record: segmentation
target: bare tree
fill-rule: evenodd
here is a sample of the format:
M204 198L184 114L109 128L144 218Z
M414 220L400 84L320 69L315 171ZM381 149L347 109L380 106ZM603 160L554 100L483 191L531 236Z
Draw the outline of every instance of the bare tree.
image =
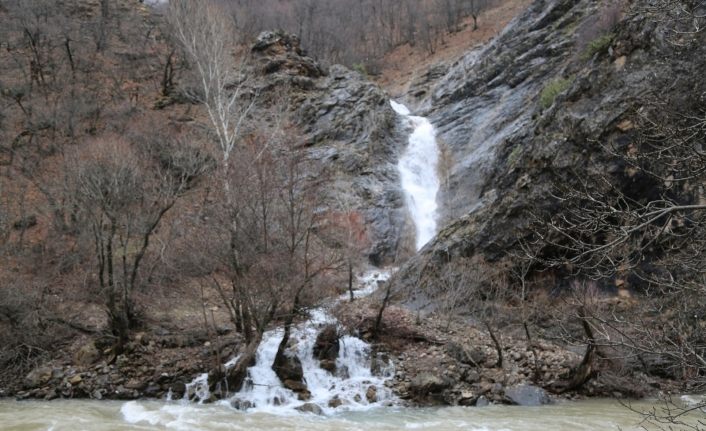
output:
M691 87L698 96L684 99L681 94L654 94L645 96L619 123L619 129L630 139L617 139L598 144L602 149L601 160L619 164L624 169L608 172L596 168L557 183L554 198L560 210L536 223L537 242L543 245L542 263L577 280L585 280L606 289L616 287L639 298L632 314L603 313L588 306L585 300L576 300L577 315L584 327L591 352L600 349L636 359L648 373L660 373L683 382L686 391L699 391L706 387L706 340L703 327L706 293L704 289L706 248L706 203L702 184L706 181L706 158L703 154L703 144L706 140L705 89L701 84ZM704 407L703 403L688 409L694 411ZM649 419L656 420L655 414L647 414ZM584 362L589 362L588 351Z
M91 233L96 263L96 274L100 288L105 296L111 331L115 339L114 353L119 354L128 338L130 328L135 322L135 312L131 296L140 281L139 274L150 243L165 215L206 169L207 160L204 156L188 147L172 145L162 142L153 142L151 147L136 149L126 142L118 140L96 142L87 154L77 155L74 160L75 174L73 187L75 203L79 209L79 217L85 221Z

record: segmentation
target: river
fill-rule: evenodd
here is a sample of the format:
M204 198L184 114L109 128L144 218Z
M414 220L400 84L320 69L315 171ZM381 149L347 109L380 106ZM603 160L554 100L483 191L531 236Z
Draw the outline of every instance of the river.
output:
M381 407L365 411L345 412L326 416L298 413L279 415L264 413L244 413L223 405L202 405L180 401L171 402L149 401L74 401L68 400L47 402L31 401L18 402L5 400L0 402L0 428L4 431L71 431L174 430L178 431L209 430L324 430L328 431L359 430L418 430L513 431L626 430L658 429L640 426L640 417L613 400L592 400L576 402L565 402L543 407L515 407L505 406L428 408L424 409ZM638 406L647 407L647 403L641 402Z

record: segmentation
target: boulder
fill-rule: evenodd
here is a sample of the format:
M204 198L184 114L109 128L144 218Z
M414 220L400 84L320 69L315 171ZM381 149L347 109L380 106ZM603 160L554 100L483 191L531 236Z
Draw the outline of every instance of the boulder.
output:
M313 349L314 357L320 361L322 368L330 372L334 373L336 369L336 362L340 349L340 337L337 329L335 325L327 325L317 336Z
M52 376L52 369L48 367L41 367L32 371L26 376L24 380L24 384L25 388L30 389L38 387L44 385L49 382Z
M332 408L336 408L342 405L343 403L343 401L337 396L328 401L328 406Z
M447 379L441 377L430 373L421 373L413 378L409 385L409 391L418 396L425 397L429 395L439 394L444 390L451 386L451 382Z
M479 398L477 394L472 391L468 390L463 390L460 394L458 401L458 404L462 406L470 406L475 405Z
M372 385L370 386L369 386L366 392L366 398L369 403L373 403L377 402L377 390L376 386Z
M485 407L489 405L490 403L487 397L481 395L477 400L475 404L476 407Z
M230 401L231 408L232 406L234 409L244 411L254 407L253 403L252 402L248 400L238 399L234 399Z
M323 411L321 407L314 403L306 403L296 408L296 410L301 411L299 412L312 413L318 415L323 415Z
M281 381L284 387L298 394L299 400L308 400L311 396L311 395L307 388L304 378L302 365L300 359L294 354L290 352L286 352L277 356L273 365L273 369Z
M468 348L456 342L449 342L446 346L446 350L447 354L462 364L466 364L474 366L479 366L487 360L487 355L480 347Z
M506 401L512 404L523 406L537 406L551 403L551 399L543 389L536 386L523 384L505 388L504 395Z

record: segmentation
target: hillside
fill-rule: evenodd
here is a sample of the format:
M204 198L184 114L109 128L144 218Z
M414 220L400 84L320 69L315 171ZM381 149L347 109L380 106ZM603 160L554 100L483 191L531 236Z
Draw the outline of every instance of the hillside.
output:
M702 274L706 245L703 148L706 130L704 3L678 0L635 1L549 0L494 2L424 2L420 11L401 3L359 3L350 27L333 34L349 13L345 2L332 1L324 11L303 7L314 3L187 1L148 6L137 0L29 1L0 3L0 133L0 397L133 399L173 397L208 403L223 399L236 410L327 413L405 403L416 405L540 404L579 397L641 398L663 392L699 392L705 387L706 307ZM310 56L299 37L284 30L258 31L271 22L300 27L314 47ZM417 242L423 217L431 241ZM364 38L370 29L381 30L377 38ZM291 9L293 14L278 21L279 12Z

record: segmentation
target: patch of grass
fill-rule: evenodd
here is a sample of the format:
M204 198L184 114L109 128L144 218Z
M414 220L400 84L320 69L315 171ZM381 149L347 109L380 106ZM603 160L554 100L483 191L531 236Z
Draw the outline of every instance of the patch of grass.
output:
M513 166L519 158L522 152L522 146L518 144L513 149L508 157L508 165Z
M614 38L614 33L609 33L598 37L590 42L586 47L581 55L581 59L584 61L588 61L597 53L605 51L611 44Z
M369 74L367 68L365 64L361 62L361 63L354 64L352 68L356 71L362 75L367 77Z
M574 76L567 78L559 78L551 82L543 89L541 93L539 102L542 109L546 109L552 106L556 97L560 94L568 89L574 81Z

